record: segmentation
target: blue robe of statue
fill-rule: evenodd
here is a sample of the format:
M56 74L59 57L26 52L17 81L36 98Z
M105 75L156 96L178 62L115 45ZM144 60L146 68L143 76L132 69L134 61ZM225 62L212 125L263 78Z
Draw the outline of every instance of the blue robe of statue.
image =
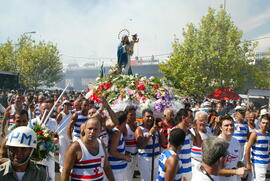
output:
M123 72L125 74L130 74L128 75L132 74L132 72L130 64L130 56L127 52L126 47L127 49L126 45L123 45L123 43L120 43L118 47L117 54L117 62L119 66L120 68L121 66L121 70L123 69L127 71Z

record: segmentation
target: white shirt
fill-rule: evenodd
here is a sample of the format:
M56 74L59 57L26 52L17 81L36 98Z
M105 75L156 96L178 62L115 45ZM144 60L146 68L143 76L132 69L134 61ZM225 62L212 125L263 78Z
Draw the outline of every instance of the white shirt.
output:
M191 181L212 181L206 174L202 173L199 167L197 167L193 170L192 174L192 178ZM214 179L214 181L216 181L213 176L212 176L210 177Z
M46 124L47 128L53 131L55 131L57 128L57 124L56 120L52 118L47 118L49 119ZM31 128L33 128L36 123L41 124L41 121L39 116L35 118L31 120L30 119L28 126Z
M239 143L237 139L233 137L232 137L230 141L229 142L228 154L226 164L224 169L235 169L237 168L237 164L240 160L241 162L241 148ZM235 181L240 179L241 180L239 176L235 175L233 176L228 177L224 176L215 176L214 178L219 180L217 181ZM220 135L217 137L222 138L224 138Z

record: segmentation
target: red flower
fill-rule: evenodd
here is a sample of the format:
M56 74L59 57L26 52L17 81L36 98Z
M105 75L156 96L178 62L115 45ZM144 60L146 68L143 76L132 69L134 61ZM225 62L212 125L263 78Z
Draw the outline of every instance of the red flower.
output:
M140 98L142 99L143 103L148 99L145 97Z
M103 84L102 84L100 85L99 85L97 89L100 90L104 89L103 88Z
M158 83L157 85L156 83L154 86L154 89L158 89L159 87Z
M138 87L138 90L144 90L145 89L145 85L144 84L140 84Z
M112 85L112 83L104 83L103 88L106 89L110 88Z
M87 88L87 89L89 93L91 89L89 88Z
M142 92L139 91L138 94L140 97L142 94Z
M42 135L44 132L41 130L37 132L38 134Z
M95 94L94 94L90 96L90 101L94 101L95 102L100 103L100 100L99 100L97 95Z

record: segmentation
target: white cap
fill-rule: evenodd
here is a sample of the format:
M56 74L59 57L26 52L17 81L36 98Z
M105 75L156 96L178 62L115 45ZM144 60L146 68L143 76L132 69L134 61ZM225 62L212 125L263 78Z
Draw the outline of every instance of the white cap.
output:
M62 105L66 104L70 104L70 101L68 100L64 100L62 103Z
M30 128L25 126L22 126L15 129L9 134L8 139L6 143L6 146L21 147L25 147L36 148L37 144L37 138L36 134L33 129Z
M205 101L207 102L203 102L201 105L201 108L204 108L211 107L211 103L209 101Z
M235 111L241 110L239 111L242 111L246 109L241 106L236 106L235 109Z
M242 108L243 107L246 107L246 104L245 103L241 103Z
M260 116L262 116L270 113L266 110L268 109L261 109L260 114Z

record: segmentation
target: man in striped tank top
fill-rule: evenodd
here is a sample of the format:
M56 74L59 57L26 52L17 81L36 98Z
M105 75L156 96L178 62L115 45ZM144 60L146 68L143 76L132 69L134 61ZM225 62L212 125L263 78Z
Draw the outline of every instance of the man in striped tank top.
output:
M190 129L190 132L194 135L195 135L195 131L193 130L197 129L199 134L200 134L202 141L208 137L213 135L210 129L207 125L208 117L208 113L204 111L197 111L195 115L195 123L194 127ZM202 154L201 147L196 147L198 146L193 145L191 150L192 162L192 169L193 169L201 165L202 159Z
M38 102L35 106L34 112L35 116L36 117L40 115L40 105L45 102L45 96L42 94L38 96Z
M179 173L183 175L183 176L187 178L187 180L191 180L192 176L191 154L191 149L193 145L200 147L202 142L200 134L199 134L197 129L194 129L194 135L192 134L191 133L189 129L190 123L188 111L187 109L180 109L177 113L175 119L177 125L173 128L180 128L186 132L186 136L184 144L179 153L179 157L180 159L179 163L181 166L179 170Z
M266 174L268 166L270 162L269 156L270 146L270 136L268 131L267 133L267 131L269 124L269 119L265 117L266 118L263 118L259 124L260 129L258 131L254 132L251 133L249 140L246 147L246 160L247 164L246 166L248 170L252 170L253 180L256 181L262 181L266 180Z
M126 114L127 112L127 119L126 128L124 131L124 137L126 149L126 152L130 154L131 156L131 162L128 162L127 171L127 179L128 181L132 181L133 175L137 164L138 158L138 149L136 144L135 135L135 131L137 127L136 122L136 110L134 106L127 106L125 109Z
M123 132L125 128L126 124L126 119L127 117L125 112L122 111L116 114L118 114L118 125L114 128L112 130L110 135L109 146L109 161L111 169L112 169L115 180L120 181L126 181L127 179L127 162L131 162L131 156L128 154L126 154L125 147L125 143L123 135Z
M179 167L179 161L178 154L185 141L185 133L182 129L178 128L174 128L170 133L168 145L168 148L164 151L162 153L159 159L159 165L157 181L179 181L181 180L181 176L179 172L178 173Z
M244 146L247 141L247 140L249 133L248 125L243 118L244 118L244 115L245 111L239 107L240 108L235 110L237 111L234 113L234 120L235 118L234 125L234 132L233 137L237 139L240 145L240 159L244 158L243 157L244 150Z
M14 125L15 123L14 117L16 112L20 112L22 109L22 96L20 95L16 95L15 99L15 103L9 106L8 107L5 112L4 114L3 121L1 126L1 130L0 135L1 136L4 138L6 134L5 129L6 129L6 125L8 122L8 127L10 127Z
M159 129L157 125L155 123L152 110L148 109L142 111L142 118L143 124L137 128L135 132L135 136L138 148L138 154L139 152L138 159L138 165L141 176L141 180L144 181L150 181L151 179L151 174L153 171L153 180L156 180L157 176L158 166L158 161L160 153L160 147L161 145L166 143L165 137L164 136L163 129ZM154 161L154 164L152 164L152 161Z
M101 127L99 120L95 118L90 118L82 127L82 137L73 142L68 149L65 158L63 171L61 175L61 181L69 181L71 176L71 181L103 181L104 177L105 177L104 172L109 181L113 181L115 180L109 164L104 145L98 137L100 133Z
M88 117L89 103L89 101L85 99L85 100L82 101L81 107L81 111L78 111L73 114L71 118L71 120L68 126L67 131L67 135L70 141L75 141L80 138L80 126L87 121Z

